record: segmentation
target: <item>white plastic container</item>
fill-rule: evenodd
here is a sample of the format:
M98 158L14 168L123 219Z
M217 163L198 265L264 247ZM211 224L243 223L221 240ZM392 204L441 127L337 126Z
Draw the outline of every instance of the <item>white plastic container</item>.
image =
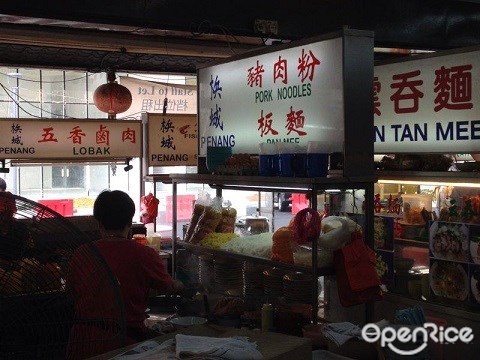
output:
M420 208L420 212L424 207L427 211L431 212L432 210L432 202L433 200L432 195L426 194L402 194L401 196L403 205L403 209L405 210L405 206L410 207L410 209ZM410 205L405 205L408 204Z

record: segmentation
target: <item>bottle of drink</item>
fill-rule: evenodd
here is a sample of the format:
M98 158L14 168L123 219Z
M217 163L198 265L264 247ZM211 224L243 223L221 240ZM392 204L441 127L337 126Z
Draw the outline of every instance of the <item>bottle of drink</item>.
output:
M263 304L262 309L262 322L261 320L262 331L266 332L273 328L273 307L271 304L265 303L267 304Z
M133 234L133 239L138 243L144 245L148 245L148 242L145 235L143 234L135 234L134 236Z

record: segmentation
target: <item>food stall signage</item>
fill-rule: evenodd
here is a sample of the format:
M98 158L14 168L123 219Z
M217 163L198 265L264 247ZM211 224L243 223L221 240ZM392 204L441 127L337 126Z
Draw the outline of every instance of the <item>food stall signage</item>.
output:
M195 114L147 114L147 137L148 141L147 146L148 166L193 166L197 165L197 118Z
M120 120L101 120L81 119L70 120L20 119L0 119L0 125L5 135L0 138L0 158L17 159L83 159L140 157L142 153L142 138L141 121L133 120L126 121Z
M374 148L376 153L428 152L471 153L480 151L480 50L452 53L452 52L416 57L411 60L374 66L374 119L375 143Z
M259 143L291 143L306 147L308 141L328 141L332 147L332 151L341 151L344 137L344 123L342 38L334 38L301 45L230 61L198 70L199 94L199 154L205 157L207 146L232 146L234 153L258 153Z

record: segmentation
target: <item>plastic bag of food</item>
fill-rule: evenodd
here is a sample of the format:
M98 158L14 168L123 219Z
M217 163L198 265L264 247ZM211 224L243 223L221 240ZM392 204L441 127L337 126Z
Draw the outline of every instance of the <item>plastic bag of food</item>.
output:
M240 237L234 238L230 241L221 246L221 250L238 253L246 255L264 258L271 259L272 251L272 239L273 235L272 231L267 233L263 233Z
M352 233L361 232L361 227L356 222L349 218L337 216L328 216L322 220L322 230L323 234L318 238L318 247L329 250L338 250L351 240Z
M312 267L312 249L299 246L296 249L293 255L294 259L294 264L307 267ZM317 254L317 267L327 267L333 265L333 251L325 249L318 249Z
M217 197L212 200L211 205L206 206L203 211L199 218L194 231L189 241L192 243L196 244L200 243L205 236L206 235L215 231L222 218L222 198Z
M227 206L222 208L221 216L221 220L215 231L215 232L222 233L234 233L235 227L237 212L235 208L231 207L231 204L228 200L227 205Z
M203 214L205 207L209 205L211 202L209 195L206 195L200 194L197 199L195 203L191 219L189 224L185 235L184 240L185 241L189 242L195 230L195 228L201 215Z
M217 249L221 248L222 246L231 241L231 240L239 237L240 236L234 233L223 233L215 232L213 233L206 234L206 236L201 240L200 245L206 247Z

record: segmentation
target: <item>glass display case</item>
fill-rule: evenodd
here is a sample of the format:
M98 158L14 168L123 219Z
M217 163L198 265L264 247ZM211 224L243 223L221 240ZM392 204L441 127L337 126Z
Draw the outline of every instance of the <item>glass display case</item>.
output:
M391 259L394 270L394 277L389 287L390 292L414 299L440 305L444 305L469 311L478 311L480 307L480 179L476 173L447 172L443 173L400 172L392 173L385 172L378 174L379 179L375 187L375 201L374 242L377 253L391 252Z

